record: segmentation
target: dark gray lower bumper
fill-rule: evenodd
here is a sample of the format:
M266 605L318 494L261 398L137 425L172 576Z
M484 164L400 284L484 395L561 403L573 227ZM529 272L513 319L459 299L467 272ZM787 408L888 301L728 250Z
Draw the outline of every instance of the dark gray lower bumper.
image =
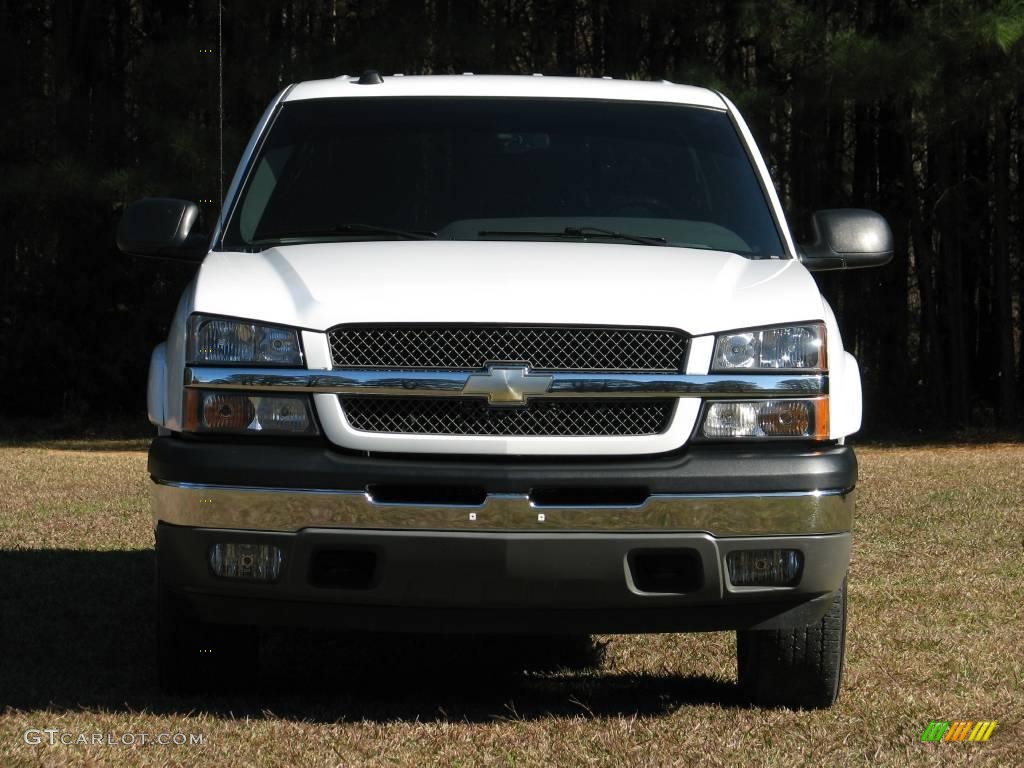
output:
M827 607L827 596L839 587L846 572L850 550L849 533L806 536L715 537L707 533L645 533L406 531L307 528L296 532L263 532L157 525L159 577L163 586L181 595L201 619L225 623L323 625L378 630L504 632L641 632L769 628L807 624L817 620ZM745 548L796 548L804 553L804 571L797 586L781 588L735 588L725 575L724 559L729 550ZM213 576L208 563L209 547L218 541L275 544L285 551L281 575L275 583L235 582ZM639 588L638 570L651 553L685 553L693 569L684 591L652 592ZM314 566L323 552L353 554L358 562L372 561L373 567L359 586L322 586Z
M208 441L161 437L154 440L149 451L149 473L158 482L241 487L362 491L376 487L432 486L450 488L478 488L486 493L522 495L545 489L563 493L581 489L591 493L624 488L641 489L650 494L761 494L853 489L857 481L857 463L852 447L844 445L805 445L786 443L758 445L690 445L682 452L644 457L574 458L563 457L411 456L358 455L337 450L323 444Z

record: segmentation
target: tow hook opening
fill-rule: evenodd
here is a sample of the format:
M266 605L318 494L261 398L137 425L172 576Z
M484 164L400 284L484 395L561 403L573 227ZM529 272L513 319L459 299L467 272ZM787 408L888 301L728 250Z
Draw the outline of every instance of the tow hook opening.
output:
M402 484L371 484L366 487L366 491L371 501L377 504L393 504L461 506L479 506L485 503L488 493L481 487L456 485Z
M703 569L700 555L695 549L652 549L650 550L632 550L626 558L633 585L638 592L657 594L680 594L698 591L703 585Z
M317 587L352 589L369 589L374 585L378 558L376 553L370 550L352 549L329 549L315 552L310 560L309 580L311 585Z
M638 507L646 503L650 495L646 487L588 487L534 488L529 495L534 507L599 507L603 506L626 507Z

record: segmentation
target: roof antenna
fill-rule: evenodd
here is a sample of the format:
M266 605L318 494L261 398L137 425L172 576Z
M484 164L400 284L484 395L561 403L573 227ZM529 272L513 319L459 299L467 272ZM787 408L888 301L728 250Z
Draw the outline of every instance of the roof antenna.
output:
M218 2L218 88L219 110L219 196L222 207L224 203L224 170L223 131L224 117L223 94L223 45L222 20L223 2Z

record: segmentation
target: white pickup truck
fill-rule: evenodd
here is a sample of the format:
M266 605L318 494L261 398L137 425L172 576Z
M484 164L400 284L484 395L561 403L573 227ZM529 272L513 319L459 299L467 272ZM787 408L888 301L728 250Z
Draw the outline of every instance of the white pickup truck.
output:
M168 689L222 684L255 674L260 625L325 625L389 631L541 633L737 631L738 681L755 704L822 708L837 697L842 669L856 461L845 439L861 425L859 369L809 271L884 265L892 256L892 234L882 217L865 210L825 210L813 215L814 242L795 245L762 156L733 103L715 91L663 82L512 76L387 76L369 73L290 85L274 99L251 136L212 232L197 232L198 207L182 200L150 197L125 209L117 244L126 253L201 263L150 363L148 416L158 429L149 457L157 554L159 670Z

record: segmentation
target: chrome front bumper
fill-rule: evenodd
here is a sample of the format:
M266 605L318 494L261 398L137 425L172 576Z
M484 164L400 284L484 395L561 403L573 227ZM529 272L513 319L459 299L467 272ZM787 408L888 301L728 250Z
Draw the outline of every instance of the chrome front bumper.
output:
M248 487L156 481L152 485L154 522L193 527L293 532L308 528L467 531L706 532L717 537L826 534L850 531L854 506L854 490L839 490L763 493L683 494L652 494L641 504L614 506L552 506L534 503L528 494L488 494L481 505L446 505L376 502L368 493L358 491Z

